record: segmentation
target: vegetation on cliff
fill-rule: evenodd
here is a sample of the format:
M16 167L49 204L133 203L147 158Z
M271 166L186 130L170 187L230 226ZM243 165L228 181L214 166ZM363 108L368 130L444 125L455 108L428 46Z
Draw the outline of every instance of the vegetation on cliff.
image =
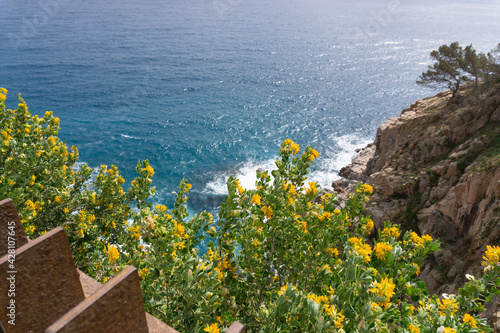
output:
M127 189L123 189L124 180L115 166L102 166L95 172L86 165L75 167L79 152L74 146L70 149L58 138L59 120L49 111L42 117L32 116L21 96L17 110L5 109L6 89L0 92L0 127L2 138L0 145L0 197L14 199L28 235L33 238L58 225L65 227L78 266L88 274L103 282L127 265L134 265L139 271L147 311L183 332L219 332L236 319L244 323L249 332L480 332L492 331L480 315L484 303L500 292L500 247L488 247L482 261L484 272L477 278L471 276L457 295L429 295L424 283L418 278L425 256L439 250L439 242L428 235L409 231L402 233L398 225L385 223L372 244L365 239L375 225L364 212L374 189L369 185L358 183L343 206L339 205L334 194L322 194L316 183L307 181L308 168L319 155L309 146L301 154L299 145L290 140L282 142L274 171L256 172L256 190L245 190L233 176L227 182L229 194L221 206L217 222L205 211L188 219L186 204L191 186L185 179L181 181L174 206L170 209L160 204L153 206L151 199L155 189L151 187L154 170L147 161L139 162L136 169L138 174ZM207 253L199 255L197 246L204 237L210 237Z
M497 81L500 77L500 44L493 50L487 54L476 52L472 45L462 48L458 42L454 42L449 45L441 45L438 50L431 51L430 56L435 62L426 72L422 73L417 83L430 86L440 86L444 85L452 91L451 100L454 98L462 85L468 82L474 82L474 93L478 94L480 81L486 84Z

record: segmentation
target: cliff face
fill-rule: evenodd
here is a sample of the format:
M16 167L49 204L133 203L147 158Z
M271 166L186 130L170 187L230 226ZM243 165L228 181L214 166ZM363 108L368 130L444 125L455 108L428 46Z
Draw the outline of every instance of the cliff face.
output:
M427 233L441 240L443 250L436 253L422 269L421 277L427 284L429 291L437 293L454 292L458 284L463 284L465 273L476 275L481 271L481 258L487 244L500 244L500 90L498 85L481 95L478 102L472 99L448 105L451 92L443 92L433 97L420 100L401 112L400 117L387 120L378 130L375 141L360 152L351 165L340 170L344 179L333 184L335 190L342 194L355 181L363 181L373 186L375 193L367 213L371 215L376 227L381 227L385 221L400 223L403 229L411 229L423 234Z

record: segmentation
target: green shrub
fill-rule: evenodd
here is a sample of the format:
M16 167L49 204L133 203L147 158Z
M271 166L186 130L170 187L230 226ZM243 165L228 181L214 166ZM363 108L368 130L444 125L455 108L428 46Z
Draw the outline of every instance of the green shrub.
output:
M126 191L122 186L125 181L115 166L101 166L93 179L89 166L74 167L79 153L74 146L69 150L58 138L59 120L49 111L44 117L32 116L21 97L18 110L5 110L6 90L0 91L0 114L2 141L0 147L0 194L2 198L11 197L15 201L27 233L31 239L60 224L66 229L77 265L87 273L103 282L128 265L134 265L139 271L147 311L183 332L221 332L234 320L243 321L248 332L485 332L492 331L478 313L483 310L482 302L499 293L500 247L488 247L483 263L485 271L479 279L468 275L469 282L460 290L459 295L429 296L424 282L418 279L420 268L427 254L439 250L439 242L430 236L407 232L402 236L398 226L386 223L372 246L364 239L374 227L372 220L363 213L373 189L368 185L359 183L342 209L334 194L322 194L316 182L307 182L308 168L319 154L309 146L301 155L299 145L290 140L282 142L276 171L257 172L256 190L245 190L233 176L228 179L228 196L221 205L217 222L207 211L188 218L186 204L191 186L185 179L181 181L174 206L170 209L160 204L153 207L150 198L155 192L151 185L154 171L147 161L138 162L137 175ZM198 245L207 234L212 238L204 255L198 254Z

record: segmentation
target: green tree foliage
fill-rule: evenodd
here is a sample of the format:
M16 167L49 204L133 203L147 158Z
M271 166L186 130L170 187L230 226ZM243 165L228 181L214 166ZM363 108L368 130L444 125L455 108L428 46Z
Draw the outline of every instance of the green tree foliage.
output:
M487 77L489 81L496 81L500 80L500 42L496 47L488 53L487 58L488 56L487 69Z
M476 50L470 45L463 50L463 58L461 67L463 71L468 77L468 78L474 82L475 91L478 92L479 88L479 79L486 77L487 71L488 59L486 55L482 53L477 54Z
M309 146L302 153L298 144L288 139L282 143L275 170L256 173L256 189L244 189L235 177L227 180L228 196L222 204L217 222L207 211L188 217L186 205L191 185L185 180L181 181L174 205L170 209L161 204L153 205L151 199L155 189L151 187L154 170L147 161L139 162L136 168L138 175L125 191L122 186L125 182L116 167L101 166L94 171L85 165L76 168L78 152L75 147L69 149L58 139L59 120L49 111L41 118L31 115L22 98L16 110L5 109L6 89L0 89L0 196L14 198L27 234L33 238L58 225L66 229L77 266L103 283L128 265L137 266L147 311L182 332L221 332L235 320L243 321L248 332L429 332L489 332L492 328L479 316L484 304L500 293L500 246L488 247L483 258L484 272L479 278L468 276L469 282L455 295L437 296L428 294L425 284L417 277L426 256L439 249L439 241L413 232L400 233L399 226L386 223L372 244L364 239L374 228L373 221L363 212L373 190L369 185L359 183L344 205L339 205L335 194L323 194L317 183L307 181L308 169L319 154ZM199 243L209 239L206 253L199 254Z
M452 92L452 98L455 96L461 84L469 80L462 70L463 62L463 49L460 47L458 42L454 42L449 45L441 45L438 50L435 50L430 53L431 58L436 61L433 65L428 68L427 72L421 74L420 79L416 83L429 86L442 86L444 83Z
M458 42L454 42L449 45L441 45L438 50L434 50L429 54L435 63L429 67L427 71L422 73L417 81L418 84L434 87L438 87L445 86L452 91L452 95L451 100L455 97L461 85L468 82L474 82L474 93L478 94L481 80L488 82L499 76L500 52L500 46L493 50L487 55L483 53L477 53L475 49L470 45L462 49Z

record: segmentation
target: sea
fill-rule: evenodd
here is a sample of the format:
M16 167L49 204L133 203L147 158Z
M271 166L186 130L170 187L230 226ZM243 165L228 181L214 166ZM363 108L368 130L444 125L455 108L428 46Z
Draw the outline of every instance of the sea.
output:
M148 159L155 171L152 184L157 190L152 202L172 205L179 182L186 178L192 185L188 209L193 214L205 209L215 213L226 193L226 179L233 174L247 188L254 188L256 169L273 169L282 140L292 139L304 148L309 144L320 153L308 177L328 190L338 177L338 170L350 162L357 149L374 140L378 126L414 102L445 89L418 86L415 81L431 62L429 53L441 45L457 41L463 46L471 44L480 52L488 52L500 42L500 0L348 0L46 0L0 0L0 86L8 89L7 108L17 107L16 93L21 93L32 113L42 115L48 109L61 119L60 139L79 148L81 162L95 168L102 164L116 165L129 184L136 174L137 161Z

